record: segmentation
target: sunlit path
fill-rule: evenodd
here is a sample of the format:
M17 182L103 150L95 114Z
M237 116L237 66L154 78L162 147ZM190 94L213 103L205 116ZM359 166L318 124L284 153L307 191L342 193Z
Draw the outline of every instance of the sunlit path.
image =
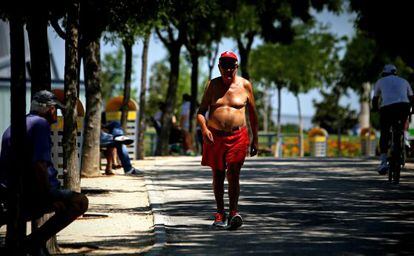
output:
M376 161L356 159L294 159L276 160L272 158L257 158L249 159L242 170L241 183L240 211L245 220L243 227L236 231L217 230L210 227L215 208L212 190L210 169L199 167L200 158L180 157L158 162L156 168L147 171L147 175L151 175L154 184L164 201L162 208L166 223L167 243L162 255L180 255L195 254L199 255L266 254L301 255L346 255L350 254L373 255L392 253L412 255L414 251L414 246L411 242L414 231L414 173L410 170L403 172L402 185L395 187L387 184L384 177L378 176L375 170Z

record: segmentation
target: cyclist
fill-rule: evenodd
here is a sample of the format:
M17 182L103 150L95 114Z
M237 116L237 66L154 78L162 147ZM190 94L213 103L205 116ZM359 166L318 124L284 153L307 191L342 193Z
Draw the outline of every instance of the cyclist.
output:
M410 114L410 109L414 101L413 91L408 81L396 75L397 69L395 65L391 64L388 64L384 66L381 76L383 76L375 83L374 90L374 96L372 100L373 108L374 112L379 109L380 117L380 129L381 133L380 140L380 158L381 162L377 172L381 175L385 175L388 171L387 156L390 138L390 128L395 125L399 125L398 129L403 133L405 124Z

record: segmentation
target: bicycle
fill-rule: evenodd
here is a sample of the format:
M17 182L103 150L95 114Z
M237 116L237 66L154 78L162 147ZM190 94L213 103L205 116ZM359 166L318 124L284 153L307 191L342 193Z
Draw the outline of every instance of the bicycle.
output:
M388 160L389 165L388 176L388 182L395 184L399 184L401 170L405 167L406 154L404 138L404 131L400 128L403 127L402 120L398 120L397 122L391 126L391 143L390 152Z

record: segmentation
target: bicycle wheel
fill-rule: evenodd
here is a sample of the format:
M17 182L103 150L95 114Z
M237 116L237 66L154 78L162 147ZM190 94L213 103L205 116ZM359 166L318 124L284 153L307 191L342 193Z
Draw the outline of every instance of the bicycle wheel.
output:
M394 182L392 183L397 184L399 183L401 170L405 163L405 157L404 140L403 133L398 128L394 128L392 131L392 146L390 164L389 173L388 178L389 182Z
M396 162L396 164L395 168L393 172L393 181L395 184L399 184L400 179L400 175L401 171L405 164L405 157L406 159L405 152L405 148L403 144L402 145L401 150L399 155L398 155L399 157Z

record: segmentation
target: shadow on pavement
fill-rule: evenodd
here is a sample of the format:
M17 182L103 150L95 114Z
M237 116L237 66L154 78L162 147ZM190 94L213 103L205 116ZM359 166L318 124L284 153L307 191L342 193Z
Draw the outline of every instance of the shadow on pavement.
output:
M187 191L188 195L180 195L176 199L162 205L167 215L184 221L167 226L168 243L165 249L166 254L197 255L233 255L272 254L305 255L309 254L322 255L346 255L350 254L375 255L393 254L404 255L414 255L414 245L412 241L414 233L414 177L412 172L406 170L402 175L402 185L398 187L387 184L384 176L378 176L375 171L375 162L350 159L328 159L280 160L255 158L249 159L242 170L241 181L240 211L245 221L243 227L238 231L216 230L210 227L214 210L214 199L211 190L211 171L200 167L198 161L175 162L157 170L157 178L155 186L161 185L170 193ZM198 198L194 195L204 195Z

